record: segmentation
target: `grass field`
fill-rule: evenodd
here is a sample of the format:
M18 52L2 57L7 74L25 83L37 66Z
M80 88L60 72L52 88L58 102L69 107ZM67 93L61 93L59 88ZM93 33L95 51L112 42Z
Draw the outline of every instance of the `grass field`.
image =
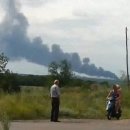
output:
M105 116L106 112L105 111L106 101L106 97L110 89L110 88L104 86L100 86L95 88L81 87L69 87L61 88L61 95L60 114L60 118L89 118L94 119L99 118L97 119L102 119L106 118ZM23 87L22 92L18 94L8 94L0 93L0 116L4 113L6 113L8 117L12 120L13 119L18 119L22 120L31 119L46 119L50 118L50 112L51 106L49 94L49 88L31 87ZM123 93L123 100L122 107L123 113L122 118L130 118L130 109L129 111L130 105L130 100L129 102L130 96L130 92L127 88L123 87L122 89Z

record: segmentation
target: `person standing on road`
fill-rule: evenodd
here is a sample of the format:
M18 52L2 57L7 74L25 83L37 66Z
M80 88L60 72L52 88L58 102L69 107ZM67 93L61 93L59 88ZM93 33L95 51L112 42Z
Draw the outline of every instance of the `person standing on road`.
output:
M54 122L60 122L58 120L59 112L60 98L60 91L59 84L59 80L55 80L53 85L52 85L50 89L51 103L52 107L51 112L51 121Z

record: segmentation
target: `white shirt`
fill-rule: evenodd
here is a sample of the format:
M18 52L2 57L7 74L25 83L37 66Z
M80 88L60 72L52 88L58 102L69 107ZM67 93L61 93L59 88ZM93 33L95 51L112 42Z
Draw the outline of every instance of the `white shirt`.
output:
M58 86L58 85L55 84L51 86L50 91L50 96L53 97L60 97L60 90Z

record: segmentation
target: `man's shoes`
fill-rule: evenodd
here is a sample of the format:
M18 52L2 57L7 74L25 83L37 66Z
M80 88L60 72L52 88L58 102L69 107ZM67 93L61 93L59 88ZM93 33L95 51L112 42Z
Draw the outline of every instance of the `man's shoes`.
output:
M49 120L52 122L60 122L62 121L56 120Z
M55 120L57 121L53 121L56 122L62 122L58 120Z

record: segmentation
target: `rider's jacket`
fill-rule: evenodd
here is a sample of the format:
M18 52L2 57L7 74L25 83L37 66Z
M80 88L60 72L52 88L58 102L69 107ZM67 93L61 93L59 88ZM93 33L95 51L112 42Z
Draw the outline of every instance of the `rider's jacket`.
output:
M119 97L119 94L116 92L112 91L112 100L116 100L117 97Z

